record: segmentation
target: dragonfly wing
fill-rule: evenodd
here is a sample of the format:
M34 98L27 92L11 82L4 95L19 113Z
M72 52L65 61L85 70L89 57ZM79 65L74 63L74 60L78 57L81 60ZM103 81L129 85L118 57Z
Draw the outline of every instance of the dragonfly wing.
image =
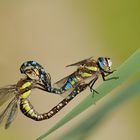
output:
M16 115L18 110L18 105L16 101L11 108L10 113L9 111L9 116L8 117L5 125L5 129L9 128L9 127L15 118Z
M11 111L11 110L13 107L17 102L17 101L14 97L11 102L10 102L6 108L0 115L0 124L1 124L6 116L9 116L9 114Z
M67 76L53 84L54 87L61 88L63 86L65 86L63 85L67 82L68 78L72 76L73 75L75 75L75 72L73 72L73 73Z
M8 100L14 96L16 92L16 85L11 85L1 88L0 89L0 106L1 106Z
M60 80L55 83L54 82L54 87L59 88L63 87L67 81L67 79L70 77L68 76ZM72 93L70 92L74 89L72 88L69 89L63 93L59 95L62 96L64 98L70 93Z
M69 76L66 77L60 80L55 83L54 82L54 87L56 87L61 88L63 85L64 87L64 85L67 81L69 77Z
M91 57L87 59L85 59L80 61L66 66L66 67L73 66L78 66L82 65L86 63L92 59L92 57Z

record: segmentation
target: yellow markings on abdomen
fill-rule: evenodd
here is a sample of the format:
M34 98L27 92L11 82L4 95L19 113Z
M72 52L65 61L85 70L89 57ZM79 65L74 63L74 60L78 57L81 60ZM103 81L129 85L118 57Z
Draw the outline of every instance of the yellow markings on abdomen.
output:
M22 98L26 98L30 95L31 91L30 89L29 91L25 92L19 96ZM32 84L29 82L27 82L23 84L20 89L24 89L30 86Z
M33 108L27 99L26 100L22 99L24 100L21 100L20 104L20 108L23 114L25 114L27 117L32 118L37 118L37 115Z
M34 108L28 99L21 99L20 102L20 109L23 114L28 117L36 121L40 121L43 120L48 119L48 117L47 113L41 114L38 113Z
M74 85L75 83L74 79L72 82L71 80L71 84Z
M77 76L76 76L74 77L73 78L71 82L71 85L74 86L75 84L76 83L77 83L82 79Z

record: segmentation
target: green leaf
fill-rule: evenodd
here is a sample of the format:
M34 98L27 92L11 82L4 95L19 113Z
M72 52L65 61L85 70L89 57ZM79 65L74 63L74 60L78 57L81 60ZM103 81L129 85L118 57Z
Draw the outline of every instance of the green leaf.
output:
M125 102L131 99L137 95L140 95L140 78L139 80L132 82L129 86L118 93L108 102L107 102L95 112L94 112L87 118L75 127L75 128L71 130L66 134L61 137L60 140L70 140L74 139L79 140L86 140L91 130L93 135L95 128L96 130L97 125L102 122L102 118L103 120L107 114L116 107L120 106L121 105Z
M106 95L111 91L121 84L133 75L140 70L140 64L139 60L140 56L140 49L139 49L131 56L118 68L116 72L112 74L112 78L113 77L119 76L119 79L112 81L114 80L107 81L102 83L97 89L97 91L101 94L99 95L95 94L93 99L92 94L91 94L88 96L82 101L71 111L63 118L51 128L45 133L39 137L38 136L37 140L41 140L53 132L78 115L89 107L97 101L102 98Z

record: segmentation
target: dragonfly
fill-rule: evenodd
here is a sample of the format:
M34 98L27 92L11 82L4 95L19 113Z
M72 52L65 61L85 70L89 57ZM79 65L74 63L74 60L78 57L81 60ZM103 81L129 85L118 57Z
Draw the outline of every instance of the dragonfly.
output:
M0 114L0 123L1 123L6 120L5 127L5 129L9 128L9 127L15 118L15 117L17 113L19 107L22 113L23 111L23 114L27 114L30 118L38 118L39 116L38 117L35 111L34 113L34 109L29 102L30 105L28 105L28 99L31 93L31 91L32 89L37 88L39 89L40 77L39 72L38 70L33 68L34 67L28 68L30 67L26 68L26 73L25 77L19 80L17 84L10 85L0 88L0 106L1 106L6 102L11 99L10 103L7 106ZM48 75L48 79L46 79L48 82L49 85L49 79L50 77Z
M64 99L49 111L46 113L38 113L35 109L31 103L28 98L30 96L31 92L31 90L35 88L39 88L40 90L40 79L41 75L39 73L39 69L36 69L32 67L27 67L26 70L25 75L26 73L26 77L19 80L17 84L10 85L2 88L0 88L0 105L1 107L4 103L12 98L12 99L10 102L0 115L0 123L2 123L6 118L5 129L8 129L14 120L18 110L19 107L21 111L27 117L36 121L40 121L48 119L55 115L58 112L64 107L77 95L85 89L87 85L82 83L81 83L73 90L71 94L70 94ZM50 75L49 75L47 80L49 85L50 84Z
M48 119L55 115L58 112L64 107L76 96L87 88L91 82L93 87L93 81L92 79L89 83L85 83L84 80L79 81L73 88L69 88L73 90L68 94L69 95L65 98L59 103L49 111L46 113L41 113L43 114L38 113L30 102L28 98L30 96L31 92L32 89L36 88L52 93L61 94L66 91L69 90L65 88L65 90L54 88L51 85L51 78L50 74L45 72L44 68L41 65L34 61L28 61L24 63L23 63L20 68L21 73L25 74L27 78L22 79L16 84L4 87L5 88L0 88L0 106L2 106L7 100L12 98L11 102L10 102L6 108L0 115L0 123L5 119L3 118L7 117L6 120L5 129L9 128L9 127L15 118L15 117L17 113L18 107L20 107L21 112L26 116L36 121L39 121ZM85 60L84 60L77 63L70 65L77 65L79 70L79 68L84 65ZM111 62L109 61L107 66L109 70L107 71L108 75L114 72L110 70L110 66ZM109 79L117 79L113 77ZM70 85L73 85L72 81ZM72 73L71 75L67 77L71 77ZM78 70L74 73L78 72ZM108 80L106 79L104 78L104 80ZM67 78L67 82L69 81ZM106 71L105 68L104 71Z
M73 64L67 65L66 67L74 66L78 66L77 67L76 71L75 71L71 74L56 82L55 85L61 89L62 91L70 93L79 83L83 83L87 84L90 89L90 91L94 93L98 93L97 91L93 89L93 87L95 83L98 79L101 74L103 81L106 81L114 79L118 79L118 77L105 78L114 72L116 70L111 71L112 62L110 58L104 57L99 57L96 62L91 56L90 58L82 60L82 61L77 62Z

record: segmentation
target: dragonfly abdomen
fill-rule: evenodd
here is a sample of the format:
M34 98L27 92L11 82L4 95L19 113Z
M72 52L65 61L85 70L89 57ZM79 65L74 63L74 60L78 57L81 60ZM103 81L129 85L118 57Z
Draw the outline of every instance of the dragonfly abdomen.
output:
M34 108L28 99L21 99L20 102L20 109L23 114L28 117L36 121L40 121L48 119L52 117L57 113L63 108L76 96L81 92L87 88L87 84L79 84L79 86L78 86L63 100L53 108L49 111L46 113L39 114Z
M62 87L58 88L50 87L46 87L48 92L54 93L57 94L62 94L68 90L74 87L76 87L74 86L78 84L77 83L81 80L78 76L72 75L70 76L69 76L66 82Z
M73 87L75 87L76 84L77 86L77 84L80 80L80 78L74 75L71 75L68 79L65 84L62 88L62 90L66 91Z
M34 108L28 99L21 99L20 104L20 109L23 114L28 117L36 121L40 121L43 120L48 119L48 117L46 113L42 114L39 114Z

